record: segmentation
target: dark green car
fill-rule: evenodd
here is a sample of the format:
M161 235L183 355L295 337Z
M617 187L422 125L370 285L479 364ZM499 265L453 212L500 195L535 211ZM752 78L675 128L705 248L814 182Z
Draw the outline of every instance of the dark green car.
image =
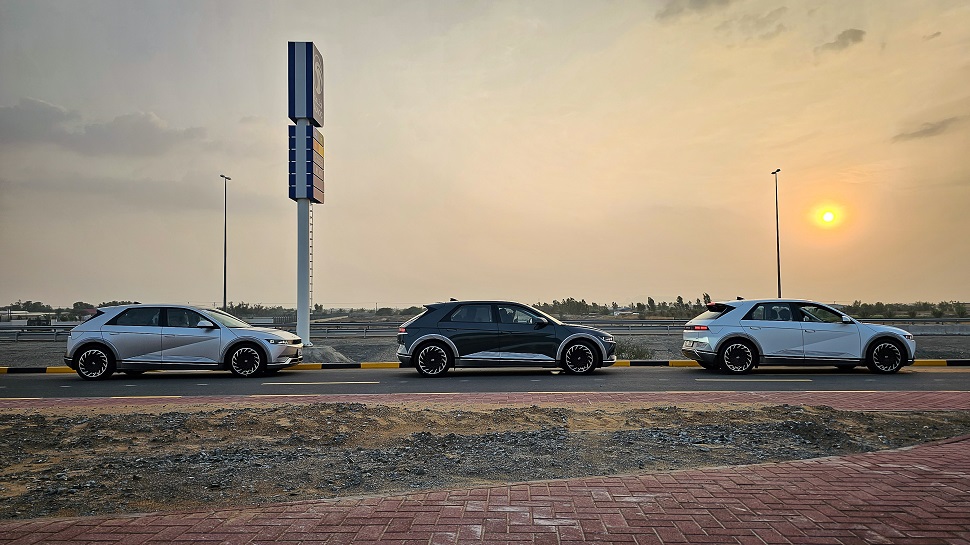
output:
M398 357L403 366L412 366L424 377L440 376L452 367L559 367L570 374L586 374L616 362L615 341L609 333L590 327L566 324L530 306L508 301L452 301L425 305L423 313L401 325L398 335Z

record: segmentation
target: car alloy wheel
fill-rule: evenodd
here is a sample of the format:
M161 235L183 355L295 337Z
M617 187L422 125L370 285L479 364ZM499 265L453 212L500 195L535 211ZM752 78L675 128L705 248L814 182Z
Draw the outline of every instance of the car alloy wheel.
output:
M576 374L584 374L592 372L595 368L596 358L594 351L587 343L579 342L570 346L563 355L564 367L567 373Z
M262 355L256 348L248 345L244 345L235 349L230 358L230 369L232 373L238 376L245 377L257 376L264 372L265 366Z
M415 366L417 370L422 376L429 377L439 376L443 374L448 370L449 364L449 354L441 344L433 343L422 347L418 353Z
M753 369L755 357L752 348L743 342L738 341L730 343L722 349L720 358L722 370L732 374L742 374L747 373Z
M888 374L897 372L903 365L904 361L901 349L896 342L885 340L877 343L870 351L867 366L870 370L877 373Z
M113 373L113 359L104 349L98 348L89 348L80 354L76 359L78 375L87 380L99 380L107 378Z

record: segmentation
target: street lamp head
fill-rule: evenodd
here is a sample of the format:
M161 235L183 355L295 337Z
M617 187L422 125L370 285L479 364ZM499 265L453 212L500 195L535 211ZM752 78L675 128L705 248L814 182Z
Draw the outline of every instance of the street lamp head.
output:
M779 168L770 173L772 174L776 174L779 173L781 169Z
M220 177L225 179L225 181L230 181L231 179L231 178L225 175L221 174L220 173Z

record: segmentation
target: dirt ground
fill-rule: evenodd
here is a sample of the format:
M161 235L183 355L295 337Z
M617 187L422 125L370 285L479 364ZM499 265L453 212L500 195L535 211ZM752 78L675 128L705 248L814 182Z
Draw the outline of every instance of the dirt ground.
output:
M759 463L847 454L898 447L970 433L970 412L874 413L840 411L825 407L736 405L683 407L606 404L581 407L318 404L202 406L103 407L0 412L0 520L259 505L272 502L354 496L547 479Z

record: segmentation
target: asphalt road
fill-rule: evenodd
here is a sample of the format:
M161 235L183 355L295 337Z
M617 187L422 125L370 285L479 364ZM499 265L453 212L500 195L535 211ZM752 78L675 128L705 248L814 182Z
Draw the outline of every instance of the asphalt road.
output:
M653 367L607 368L589 376L572 376L549 370L451 370L443 378L423 379L410 369L289 370L270 377L247 379L236 378L226 372L156 372L134 377L118 374L105 381L84 381L73 373L0 375L0 398L18 398L208 396L219 395L260 396L311 395L331 394L533 392L664 392L711 391L970 391L970 368L910 367L894 375L874 375L863 369L848 373L837 372L831 369L764 368L746 376L729 376L707 372L699 368Z

